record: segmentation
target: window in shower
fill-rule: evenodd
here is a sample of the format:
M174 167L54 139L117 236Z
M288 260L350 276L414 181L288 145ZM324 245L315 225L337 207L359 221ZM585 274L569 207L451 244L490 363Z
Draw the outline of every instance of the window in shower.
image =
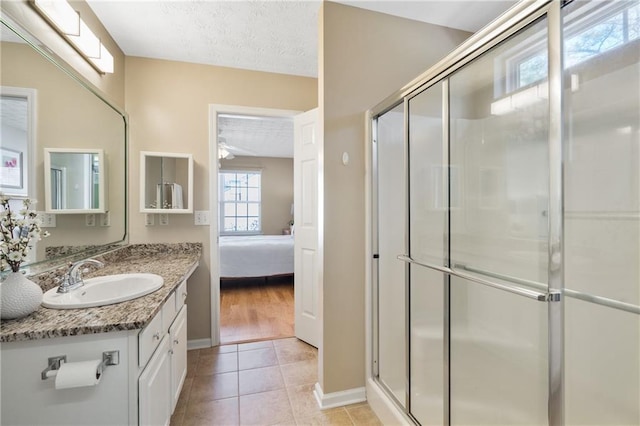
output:
M571 16L567 16L564 27L565 39L563 48L565 67L569 68L630 43L637 43L640 38L640 4L636 1L625 0L613 2L589 2L581 1L572 6ZM506 92L513 92L539 82L546 79L548 69L547 52L546 44L539 40L529 40L529 46L521 46L516 50L508 54L497 62L497 68L502 67L506 70Z

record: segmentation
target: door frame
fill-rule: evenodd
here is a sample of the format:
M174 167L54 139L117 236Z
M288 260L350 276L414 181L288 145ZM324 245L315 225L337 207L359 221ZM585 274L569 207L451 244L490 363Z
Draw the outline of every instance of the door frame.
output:
M210 253L210 314L211 326L210 338L212 347L220 345L220 285L219 262L219 238L218 179L219 170L218 147L218 130L217 119L220 114L231 114L270 117L293 117L304 111L241 106L237 105L209 104L209 200L210 222L209 231Z

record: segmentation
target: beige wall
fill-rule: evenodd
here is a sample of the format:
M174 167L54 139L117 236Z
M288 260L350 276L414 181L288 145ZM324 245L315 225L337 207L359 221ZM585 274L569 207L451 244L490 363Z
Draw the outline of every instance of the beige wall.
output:
M204 249L200 265L189 282L189 297L188 336L189 340L210 338L210 251L208 227L194 226L194 216L190 214L170 215L169 226L145 226L144 215L139 212L139 152L144 150L183 153L192 153L194 157L194 210L209 210L209 125L208 104L220 104L295 110L309 110L317 106L317 79L187 63L131 57L126 57L125 76L126 107L130 120L130 243L163 242L203 242ZM217 212L213 210L211 220L217 220Z
M261 169L262 199L261 203L262 227L262 233L266 235L275 235L282 234L283 228L288 228L288 223L292 219L291 208L293 201L293 159L289 158L259 157L252 157L238 156L233 159L220 161L222 170L241 170L245 169L252 170Z
M84 0L75 0L69 1L73 8L79 12L82 19L100 39L114 57L114 73L101 75L68 44L29 4L28 0L17 0L15 1L3 1L1 7L3 12L15 20L87 80L100 89L106 96L110 100L120 107L124 107L124 54L113 40L102 24Z
M323 338L319 381L325 394L365 386L365 231L365 189L364 115L366 111L424 71L470 35L464 32L377 13L329 2L323 2L320 19L320 93L319 103L324 122L324 277L323 300ZM342 152L349 152L351 162L348 167L342 166Z

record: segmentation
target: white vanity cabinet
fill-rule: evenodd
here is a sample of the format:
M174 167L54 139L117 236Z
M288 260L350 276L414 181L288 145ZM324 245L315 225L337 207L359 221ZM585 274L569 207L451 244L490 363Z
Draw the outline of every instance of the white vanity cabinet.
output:
M187 360L187 328L186 324L187 307L180 292L184 292L186 285L185 280L165 303L162 309L145 329L140 332L139 339L139 366L143 369L138 381L139 425L168 425L178 400L186 376Z
M144 329L118 331L2 343L0 368L2 403L0 410L0 424L17 425L49 424L54 425L168 425L186 377L187 357L187 330L186 279L165 300L161 309ZM118 365L106 366L98 385L66 389L56 389L54 376L43 381L40 376L50 357L66 355L68 362L81 362L101 357L104 351L119 351Z

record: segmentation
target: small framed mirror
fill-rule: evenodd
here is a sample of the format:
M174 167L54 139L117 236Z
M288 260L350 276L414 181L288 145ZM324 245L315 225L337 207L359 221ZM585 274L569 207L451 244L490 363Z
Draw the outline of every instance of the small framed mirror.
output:
M142 151L140 158L141 185L140 192L140 211L144 213L193 213L193 159L192 154L188 154L153 152Z
M107 209L106 202L106 167L103 149L85 149L45 148L44 162L45 192L45 208L48 213L63 214L106 213Z

